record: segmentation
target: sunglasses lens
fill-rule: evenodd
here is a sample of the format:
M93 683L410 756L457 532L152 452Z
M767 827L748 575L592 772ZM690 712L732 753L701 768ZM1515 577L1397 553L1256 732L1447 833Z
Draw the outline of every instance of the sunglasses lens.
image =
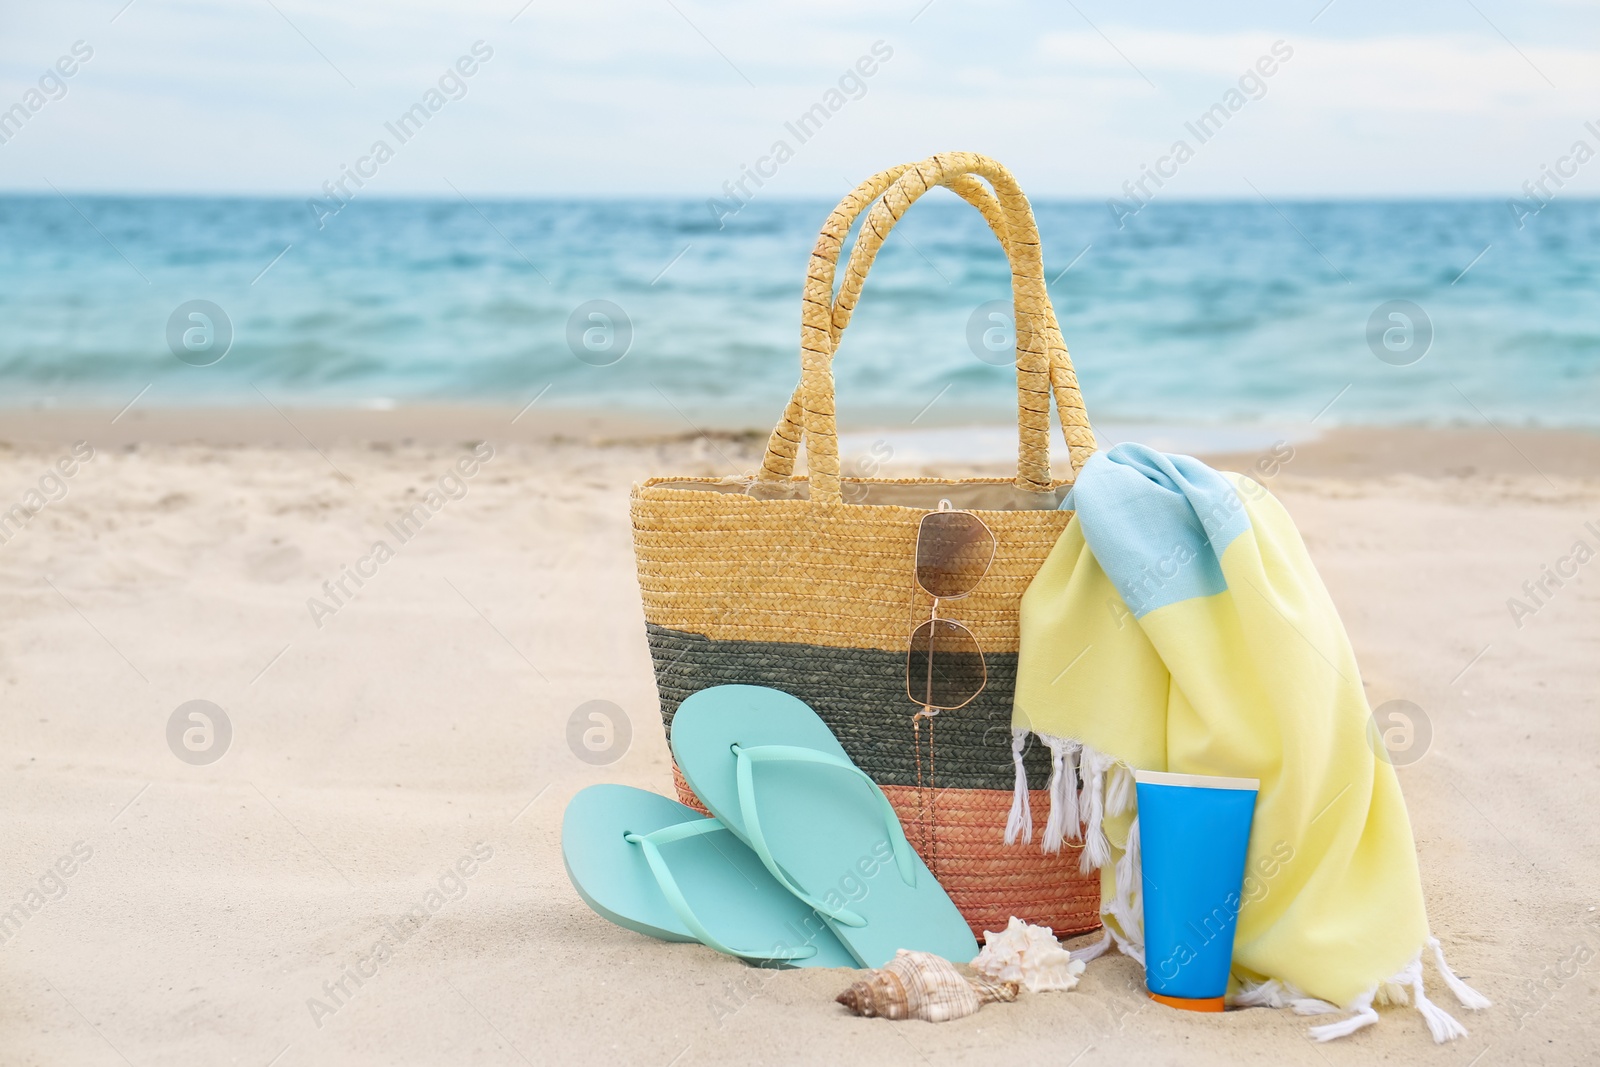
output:
M912 702L922 706L945 710L960 708L974 699L986 684L986 669L982 653L974 635L962 625L938 618L924 623L913 632L907 660L907 691Z
M920 523L916 554L916 581L928 594L941 599L962 596L972 591L987 571L995 554L994 538L989 528L971 513L957 511L940 511L927 514Z

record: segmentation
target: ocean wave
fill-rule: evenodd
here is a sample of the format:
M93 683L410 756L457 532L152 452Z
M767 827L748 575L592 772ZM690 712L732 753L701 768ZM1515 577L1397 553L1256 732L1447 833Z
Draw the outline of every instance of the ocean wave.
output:
M9 404L119 401L150 382L168 402L257 403L259 387L288 402L327 403L362 397L507 401L549 383L549 404L615 404L657 412L724 407L761 424L774 419L798 376L800 299L815 231L831 205L757 200L719 226L701 201L356 201L319 229L301 204L280 199L129 197L0 196L0 392ZM1046 276L1091 410L1098 419L1178 421L1308 419L1340 394L1328 420L1421 423L1460 420L1463 394L1491 421L1600 426L1600 312L1591 295L1600 260L1600 203L1576 200L1554 203L1517 231L1500 202L1304 203L1154 203L1120 227L1100 204L1037 202ZM980 216L943 195L911 211L885 242L834 367L841 411L915 410L929 398L1004 420L1016 393L1011 373L969 342L990 325L977 309L1009 295L1009 268ZM194 299L221 306L233 339L223 359L203 368L175 359L168 338L174 313ZM1414 359L1380 351L1392 301L1421 308ZM577 349L595 324L627 348L613 361ZM605 321L572 317L584 307L603 309Z

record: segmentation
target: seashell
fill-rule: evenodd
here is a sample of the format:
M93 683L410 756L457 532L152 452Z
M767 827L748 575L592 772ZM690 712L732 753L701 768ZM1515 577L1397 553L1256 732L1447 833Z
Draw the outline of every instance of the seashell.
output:
M855 1015L896 1020L916 1018L931 1022L947 1021L975 1013L984 1003L1014 1001L1019 993L1018 983L1010 981L998 981L985 977L970 979L960 973L952 963L934 954L902 949L884 968L872 971L835 998Z
M1031 925L1013 915L1004 931L984 932L985 945L971 965L979 974L995 980L1016 982L1031 992L1073 989L1086 966L1083 961L1074 959L1069 951L1060 945L1051 928Z

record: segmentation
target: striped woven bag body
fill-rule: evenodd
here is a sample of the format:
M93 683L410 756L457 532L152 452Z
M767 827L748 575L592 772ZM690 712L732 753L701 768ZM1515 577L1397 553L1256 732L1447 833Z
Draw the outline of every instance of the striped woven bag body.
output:
M803 306L801 381L771 437L761 471L746 479L661 478L637 486L631 502L635 549L648 634L666 729L682 700L699 689L734 683L770 686L800 697L828 724L854 762L883 786L913 842L975 931L1003 928L1012 914L1066 936L1099 926L1099 875L1079 872L1079 849L1070 843L1056 854L1002 842L1020 782L1050 779L1049 752L1014 748L1011 723L1020 598L1072 515L1056 509L1067 487L1052 476L1049 460L1050 399L1055 398L1074 474L1095 448L1071 363L1046 292L1037 230L1029 204L1006 168L982 156L954 152L882 172L856 188L828 217L810 259ZM999 238L1011 264L1019 383L1019 465L1016 479L840 478L831 360L876 254L896 220L926 191L942 184L979 209ZM995 535L995 560L972 592L940 609L973 632L984 654L988 680L975 701L934 717L932 745L917 742L906 675L909 635L929 614L932 599L913 582L919 522L943 500L978 515ZM1041 838L1049 802L1043 789L1030 796L1031 837ZM835 278L844 240L861 212L865 218L835 294ZM677 791L684 802L699 805L676 771ZM808 474L794 473L803 442Z

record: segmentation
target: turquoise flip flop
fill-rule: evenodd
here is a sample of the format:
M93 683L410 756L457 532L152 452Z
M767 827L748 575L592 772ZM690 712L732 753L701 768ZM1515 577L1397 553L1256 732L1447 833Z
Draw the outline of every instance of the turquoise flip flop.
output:
M976 957L978 947L969 926L906 839L898 819L883 792L848 757L826 725L805 703L788 694L760 686L724 685L696 692L683 702L671 723L671 747L679 768L700 800L759 857L771 876L822 917L859 963L880 968L901 949L928 951L960 963Z
M811 908L782 888L757 857L718 821L657 793L606 783L581 790L567 805L562 824L562 852L568 876L581 898L599 915L625 928L667 941L699 942L719 952L766 966L855 967L857 962Z

